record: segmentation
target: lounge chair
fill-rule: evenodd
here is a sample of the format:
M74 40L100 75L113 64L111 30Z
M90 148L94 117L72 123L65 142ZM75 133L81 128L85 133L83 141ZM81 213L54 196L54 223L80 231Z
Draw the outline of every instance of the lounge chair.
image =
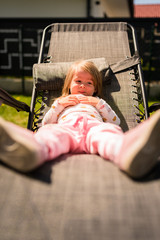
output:
M67 154L45 164L33 172L26 174L22 174L1 164L0 169L0 190L1 194L0 201L1 212L0 233L1 239L46 240L131 240L138 239L142 240L159 239L160 233L159 221L160 217L160 195L159 191L160 183L160 168L159 164L150 174L141 180L137 181L128 177L113 164L96 155L82 154ZM143 120L148 118L150 113L148 106L140 60L134 28L126 23L110 23L76 23L52 24L44 30L38 63L33 66L33 72L34 84L28 124L28 128L35 131L40 127L43 116L48 110L54 98L60 94L66 72L71 63L78 59L92 59L103 74L103 94L105 99L117 113L121 120L121 127L125 131L134 127ZM7 99L3 96L0 100L6 103ZM21 110L20 106L25 105L20 103L17 110ZM46 46L49 41L49 47Z

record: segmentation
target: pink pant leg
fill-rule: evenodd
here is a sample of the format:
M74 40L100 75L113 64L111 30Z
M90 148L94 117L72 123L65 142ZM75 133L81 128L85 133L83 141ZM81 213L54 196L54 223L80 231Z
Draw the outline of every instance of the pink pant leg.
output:
M74 152L78 145L78 141L76 141L76 130L75 132L73 128L72 130L72 126L59 124L47 124L39 129L37 133L35 133L35 138L42 146L45 150L46 154L44 161L47 160L51 160L59 156L59 155L71 152Z
M112 161L116 163L115 160L115 159L119 152L121 148L124 136L124 135L120 127L114 124L108 123L100 123L100 124L91 128L88 132L86 139L86 145L89 152L93 154L98 154L104 158Z

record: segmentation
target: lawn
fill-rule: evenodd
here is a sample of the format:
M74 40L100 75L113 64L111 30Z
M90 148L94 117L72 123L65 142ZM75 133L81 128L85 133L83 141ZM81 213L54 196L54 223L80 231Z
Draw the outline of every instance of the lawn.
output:
M18 112L13 108L3 104L0 107L0 116L4 118L4 119L12 122L25 128L27 127L28 120L28 116L29 114L23 111ZM12 95L14 98L20 101L24 102L30 106L31 98L31 96L17 95ZM149 102L149 106L156 102L160 102L160 101L152 100L150 101Z
M4 118L5 120L10 121L25 128L27 127L27 125L29 113L22 111L19 112L13 108L9 106L2 104L0 107L0 116ZM17 95L12 95L15 99L20 101L24 102L30 106L31 98L31 96Z

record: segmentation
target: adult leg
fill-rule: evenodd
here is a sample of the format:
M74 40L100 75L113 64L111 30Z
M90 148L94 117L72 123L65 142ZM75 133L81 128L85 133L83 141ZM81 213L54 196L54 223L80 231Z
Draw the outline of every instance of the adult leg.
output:
M33 133L33 132L24 128L18 126L12 123L0 119L0 160L17 170L24 172L30 171L34 169L48 160L52 160L61 154L66 153L70 151L74 151L77 145L76 138L74 138L74 135L70 129L66 127L61 127L57 124L51 124L40 128L37 133Z
M160 110L155 113L155 114L145 121L140 124L135 128L125 133L124 137L124 141L121 149L118 156L117 156L116 160L120 168L131 176L135 178L141 178L141 177L146 175L157 163L158 157L160 157Z
M43 149L41 147L34 138L34 136L33 132L24 128L18 126L12 123L6 121L1 118L0 119L0 160L7 164L8 165L18 170L25 172L29 171L40 165L42 163L44 155Z

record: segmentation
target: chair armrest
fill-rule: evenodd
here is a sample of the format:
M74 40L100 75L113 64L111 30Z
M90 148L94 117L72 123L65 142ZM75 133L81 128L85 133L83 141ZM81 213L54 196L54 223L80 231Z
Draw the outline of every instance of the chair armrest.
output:
M0 89L0 106L2 103L12 107L14 108L18 111L24 111L28 112L30 111L30 107L25 103L17 100L14 98L7 92L1 88Z
M158 110L159 108L160 110L160 103L156 103L152 104L149 108L149 113L151 113Z

